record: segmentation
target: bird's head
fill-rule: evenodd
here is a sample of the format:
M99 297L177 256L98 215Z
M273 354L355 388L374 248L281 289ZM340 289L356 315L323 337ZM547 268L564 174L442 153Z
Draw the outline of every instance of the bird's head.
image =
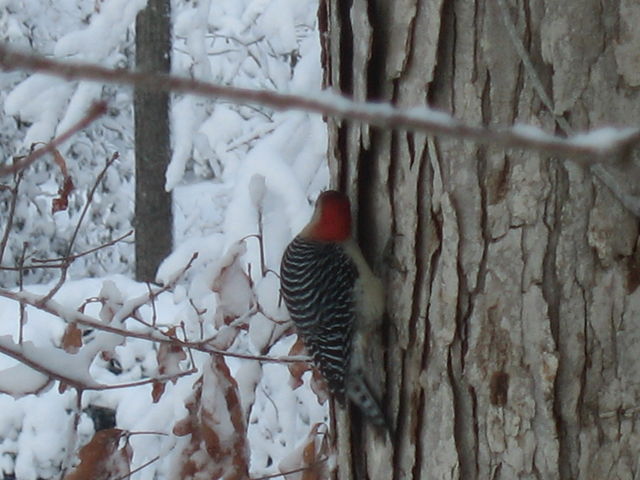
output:
M311 240L329 242L341 242L347 240L351 235L351 214L349 198L344 194L334 190L331 190L321 193L316 202L314 213L308 225L304 228L300 234L304 238Z

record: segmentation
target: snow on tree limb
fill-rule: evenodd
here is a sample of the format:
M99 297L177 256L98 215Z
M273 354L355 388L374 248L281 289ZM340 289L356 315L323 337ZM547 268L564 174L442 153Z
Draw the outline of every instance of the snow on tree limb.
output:
M55 347L38 347L31 342L15 343L10 335L0 336L0 352L17 360L23 364L47 376L79 389L100 389L102 385L94 381L89 372L90 362L80 362L78 356L67 353L63 350Z
M475 141L481 143L533 150L561 157L568 157L585 165L607 162L615 162L625 157L628 151L640 142L640 128L632 127L619 129L607 127L565 138L548 134L534 126L518 125L511 127L490 127L469 124L456 119L446 113L422 107L401 110L388 104L360 103L331 92L321 92L312 97L226 86L173 76L112 69L85 63L65 62L34 54L22 53L0 44L0 67L5 70L23 70L44 72L70 80L85 79L128 85L155 91L171 91L223 98L231 101L257 104L280 110L302 110L343 119L358 121L381 127L415 131Z
M213 347L206 342L194 341L184 341L166 335L158 329L148 327L136 330L115 327L101 322L97 319L74 309L65 307L54 300L49 300L43 304L41 296L26 291L18 292L0 288L0 297L8 298L42 310L55 316L69 323L76 323L84 326L127 337L136 338L153 342L176 344L183 348L188 348L212 354L271 363L286 363L309 362L310 358L304 355L286 356L251 355L221 350ZM127 301L122 308L127 308Z

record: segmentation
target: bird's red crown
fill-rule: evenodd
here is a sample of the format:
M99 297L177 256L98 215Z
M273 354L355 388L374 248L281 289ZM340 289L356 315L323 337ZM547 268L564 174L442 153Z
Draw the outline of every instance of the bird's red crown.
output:
M311 221L307 227L300 233L304 236L313 240L331 242L340 242L349 238L351 234L351 216L350 203L347 196L339 192L332 190L321 193L317 200L314 213Z

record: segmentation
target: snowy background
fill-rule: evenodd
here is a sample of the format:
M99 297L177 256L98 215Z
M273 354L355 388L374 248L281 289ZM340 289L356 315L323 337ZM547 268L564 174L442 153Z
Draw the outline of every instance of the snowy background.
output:
M188 340L212 339L211 344L234 352L274 356L287 355L296 339L278 302L278 262L287 243L311 215L310 201L328 184L325 126L319 116L296 112L277 113L265 108L176 94L172 105L173 158L167 174L167 187L174 192L174 251L158 271L161 282L173 282L197 251L198 257L170 290L137 309L137 316L162 328L182 325L177 335ZM121 154L100 185L72 251L83 252L120 236L132 228L134 173L132 90L90 82L68 82L45 75L4 72L0 74L0 146L3 164L27 153L34 142L46 142L80 119L95 99L107 100L109 112L60 148L75 185L67 210L51 214L51 204L62 182L62 174L50 157L37 162L24 172L2 267L16 266L24 254L26 261L63 256L97 175L114 152ZM64 461L77 462L72 455L95 434L95 409L114 409L116 426L127 431L164 433L131 436L132 469L160 455L160 459L133 475L138 479L172 478L186 439L172 434L175 425L188 415L185 404L210 358L206 353L192 351L192 357L179 361L176 372L196 366L198 372L167 383L165 393L153 404L151 385L84 392L77 430L74 426L77 395L71 388L60 394L56 381L40 394L18 395L32 376L8 356L0 355L0 390L13 394L0 394L0 471L3 479L59 478ZM310 0L224 0L192 2L173 1L173 73L216 83L313 95L320 90L320 51L316 18L317 2ZM146 0L0 0L0 41L62 59L94 62L107 67L133 68L133 25L137 11L145 5ZM224 358L238 384L246 420L253 478L276 472L291 461L291 456L328 412L308 386L310 372L304 373L305 385L296 389L286 364ZM118 317L118 310L148 294L148 285L133 282L133 245L130 238L73 262L66 282L53 299L69 310L83 307L86 314L105 321L105 310ZM103 332L84 330L82 351L89 360L91 378L100 384L117 385L158 376L158 344L132 337L115 344ZM67 323L36 308L27 308L23 337L41 354L58 354ZM4 345L19 341L19 303L0 297L0 338ZM24 290L44 295L58 279L58 270L37 268L24 273ZM12 197L7 187L0 190L0 233L5 231ZM17 289L19 278L15 270L1 269L0 288ZM122 328L146 331L142 323L129 319L122 322ZM215 385L204 379L202 394L215 398ZM86 356L92 342L107 354ZM0 186L14 187L12 178L0 178ZM255 234L262 234L263 257Z

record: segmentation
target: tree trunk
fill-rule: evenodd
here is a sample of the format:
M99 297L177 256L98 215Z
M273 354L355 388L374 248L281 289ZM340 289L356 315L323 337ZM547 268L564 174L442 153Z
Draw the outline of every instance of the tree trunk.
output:
M402 131L386 131L348 122L330 123L330 162L336 185L351 195L357 210L358 234L366 253L386 284L388 316L379 355L386 374L385 404L395 426L395 435L385 442L355 423L338 425L338 479L512 479L516 478L567 479L635 479L640 475L640 317L638 221L622 203L635 182L628 170L586 169L564 159L554 159L529 151L505 149ZM640 9L633 0L571 0L563 1L325 0L320 6L326 84L359 100L387 101L401 107L432 106L469 122L493 125L532 124L554 134L606 125L636 125L640 116L640 29ZM636 169L636 151L627 168Z
M172 211L171 194L165 190L165 173L171 157L169 113L169 94L165 92L151 92L136 88L134 98L136 173L136 197L135 216L136 238L136 277L138 281L154 281L158 266L171 251L172 245ZM166 73L170 72L171 31L170 0L149 0L146 8L139 13L136 19L136 66L139 71Z

